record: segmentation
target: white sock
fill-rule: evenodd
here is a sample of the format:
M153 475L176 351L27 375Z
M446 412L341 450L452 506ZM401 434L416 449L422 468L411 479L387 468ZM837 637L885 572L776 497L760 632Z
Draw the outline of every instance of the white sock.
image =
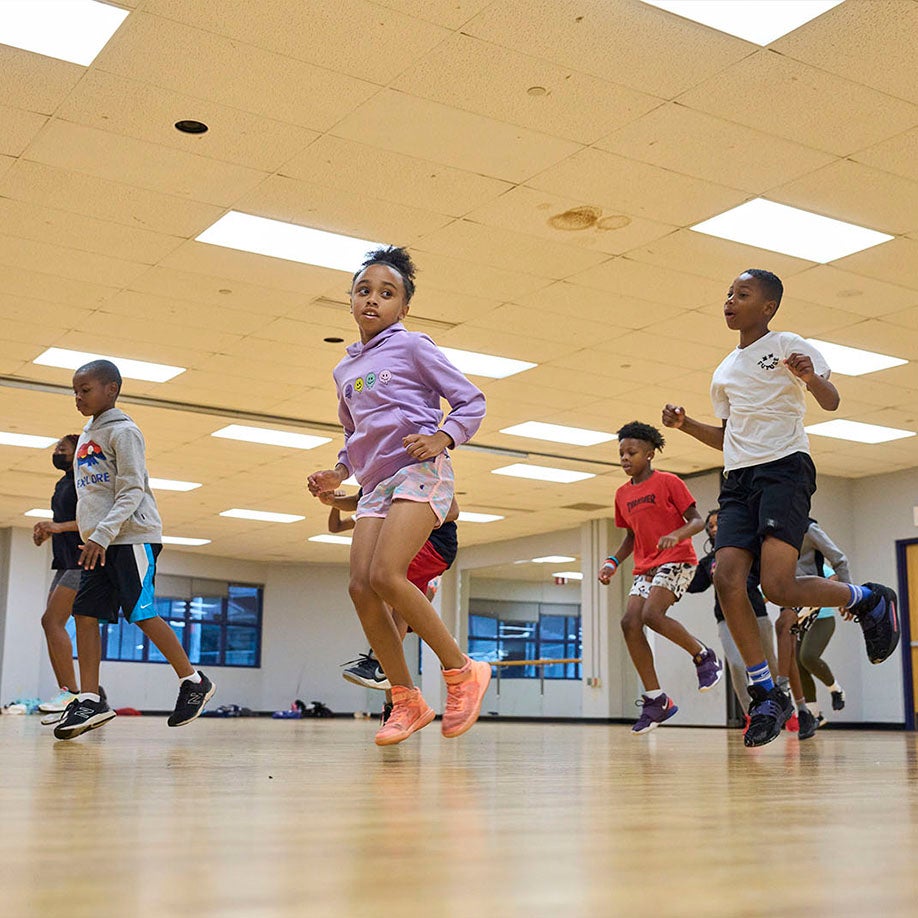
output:
M842 691L841 686L836 682L832 685L827 688L830 692L838 692Z
M95 703L99 703L101 699L99 694L89 693L82 693L77 696L80 702L87 701L91 701Z
M665 694L662 689L657 689L659 690L647 691L643 693L645 697L651 700L655 700L659 698Z
M195 672L190 675L181 678L180 682L186 681L190 682L194 684L199 684L202 680L201 673Z

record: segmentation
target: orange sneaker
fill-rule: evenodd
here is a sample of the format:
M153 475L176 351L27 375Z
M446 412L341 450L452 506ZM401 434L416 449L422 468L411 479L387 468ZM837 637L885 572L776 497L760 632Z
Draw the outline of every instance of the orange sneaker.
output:
M466 663L461 669L444 670L443 675L447 688L447 699L442 725L442 733L444 737L457 737L470 729L479 717L482 701L491 679L491 665L486 662L473 661L466 655Z
M419 689L393 685L391 690L392 696L392 709L388 717L375 736L375 743L382 746L400 743L435 719L436 713L422 697Z

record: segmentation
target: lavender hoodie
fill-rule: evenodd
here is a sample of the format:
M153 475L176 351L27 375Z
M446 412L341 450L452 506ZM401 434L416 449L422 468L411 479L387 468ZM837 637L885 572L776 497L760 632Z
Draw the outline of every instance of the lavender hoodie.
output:
M347 347L347 355L333 371L339 402L339 418L344 428L345 444L337 459L355 475L367 495L381 482L406 466L417 462L404 448L402 438L410 434L432 434L441 429L453 439L455 447L467 442L477 431L485 414L485 398L482 392L469 382L426 335L407 331L401 323L394 323L365 344L358 342ZM439 404L442 396L452 409L442 427L443 412Z

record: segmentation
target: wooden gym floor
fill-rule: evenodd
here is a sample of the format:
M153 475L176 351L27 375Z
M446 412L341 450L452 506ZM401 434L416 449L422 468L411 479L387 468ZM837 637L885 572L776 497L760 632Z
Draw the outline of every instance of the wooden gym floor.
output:
M879 916L918 915L918 740L912 733L824 731L803 744L788 734L761 750L745 750L739 732L665 727L639 739L622 726L482 723L459 740L443 741L436 722L401 746L380 750L371 743L376 724L365 721L203 720L173 731L159 718L121 718L77 740L57 743L35 717L0 717L0 915L72 918L333 916L337 918L509 916Z

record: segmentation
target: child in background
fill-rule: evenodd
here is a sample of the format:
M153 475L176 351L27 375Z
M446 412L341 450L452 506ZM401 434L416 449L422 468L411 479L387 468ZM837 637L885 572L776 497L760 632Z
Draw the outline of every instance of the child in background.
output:
M622 562L634 552L634 581L621 625L630 656L644 687L641 716L632 728L634 734L645 734L673 716L679 709L660 687L651 648L644 632L645 625L690 653L696 668L699 691L708 691L718 683L722 674L722 666L715 653L687 631L683 625L667 615L669 608L680 599L692 579L698 561L690 538L704 527L694 498L680 478L670 473L656 471L650 466L656 450L662 450L665 441L657 429L646 424L632 421L617 432L622 468L630 477L630 482L620 487L615 494L615 523L628 531L617 551L604 562L598 574L600 582L608 584Z
M734 279L727 294L724 311L727 326L739 333L739 346L715 369L710 392L720 427L688 417L683 406L668 404L663 409L663 425L681 430L724 453L725 478L721 486L715 585L730 631L745 662L749 679L751 723L743 739L747 746L760 746L775 739L794 710L789 697L773 680L745 586L752 566L758 560L763 593L780 606L835 606L850 609L863 629L868 657L874 664L884 661L895 649L900 638L895 591L878 583L851 586L817 577L797 577L798 551L809 523L810 499L817 486L804 425L807 390L823 409L836 410L840 396L829 378L829 367L819 351L798 335L768 329L783 296L783 285L777 275L761 269L748 269Z
M177 703L168 720L169 726L182 726L197 718L215 691L215 685L201 671L195 672L173 629L154 612L154 589L156 560L161 550L162 526L146 469L144 437L132 419L115 407L122 381L118 368L108 360L96 360L80 367L72 376L77 410L90 418L83 430L76 449L77 522L83 542L79 562L83 572L73 607L75 620L81 692L67 707L53 734L59 739L69 739L101 726L116 715L98 689L101 654L100 621L117 622L119 610L142 630L173 667L180 681Z
M423 547L432 529L445 520L454 495L453 472L447 451L467 441L478 430L485 413L485 396L462 375L426 335L408 332L402 324L414 291L415 268L406 250L392 247L371 252L353 278L350 305L361 336L334 371L345 441L336 469L314 472L307 480L312 495L336 490L353 472L365 490L357 506L351 553L350 594L371 647L392 686L393 711L376 735L377 745L400 743L436 717L413 683L390 609L395 609L440 659L448 693L441 733L450 738L466 732L476 722L491 675L490 664L471 660L460 648L425 596L407 578L408 565ZM452 407L445 421L440 404L442 397Z

